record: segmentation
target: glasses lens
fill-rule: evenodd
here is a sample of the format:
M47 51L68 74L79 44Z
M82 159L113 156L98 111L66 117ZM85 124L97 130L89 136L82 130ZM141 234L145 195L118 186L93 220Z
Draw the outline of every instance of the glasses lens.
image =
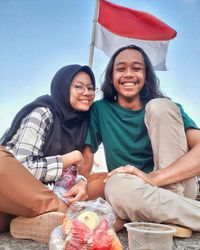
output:
M85 88L84 87L84 86L79 84L75 84L74 86L78 94L80 94L84 93Z
M86 88L87 90L90 95L94 95L95 94L95 90L93 86L91 85L85 85L78 83L74 85L74 87L76 90L78 94L83 94L85 92Z

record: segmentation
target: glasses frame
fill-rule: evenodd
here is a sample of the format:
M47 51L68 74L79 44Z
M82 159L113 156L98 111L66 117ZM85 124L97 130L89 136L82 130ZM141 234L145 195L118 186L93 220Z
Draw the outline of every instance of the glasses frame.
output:
M98 90L97 88L93 88L93 90L91 90L90 91L89 86L91 87L91 86L93 87L92 83L90 86L90 84L86 85L82 83L78 82L74 82L76 83L72 83L74 84L72 85L76 91L78 95L80 95L84 94L84 93L87 88L89 95L94 96ZM81 90L77 88L81 86L82 88Z

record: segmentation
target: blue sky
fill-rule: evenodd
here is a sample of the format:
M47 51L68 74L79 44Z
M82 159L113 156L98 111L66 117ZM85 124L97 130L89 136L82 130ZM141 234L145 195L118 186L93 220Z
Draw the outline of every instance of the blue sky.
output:
M55 72L64 65L75 63L88 64L89 56L89 49L95 5L95 0L61 0L57 1L51 0L0 0L0 115L0 136L10 124L15 113L24 105L39 96L48 93L51 80ZM186 111L200 127L200 116L199 112L200 102L199 80L200 66L199 58L200 56L200 0L150 0L112 0L114 3L131 8L148 12L154 15L169 25L177 31L177 37L170 42L167 58L167 72L156 72L161 82L161 89L176 102L181 103ZM93 69L96 75L98 85L100 84L102 74L107 64L109 59L102 51L95 49Z

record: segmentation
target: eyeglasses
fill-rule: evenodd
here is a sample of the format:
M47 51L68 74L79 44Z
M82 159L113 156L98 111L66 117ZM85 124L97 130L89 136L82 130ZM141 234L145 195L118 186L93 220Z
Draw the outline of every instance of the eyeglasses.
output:
M87 89L87 90L90 96L91 95L95 95L95 90L93 86L93 85L88 84L88 85L83 84L79 82L75 83L73 85L77 93L78 94L80 95L84 93L86 89Z

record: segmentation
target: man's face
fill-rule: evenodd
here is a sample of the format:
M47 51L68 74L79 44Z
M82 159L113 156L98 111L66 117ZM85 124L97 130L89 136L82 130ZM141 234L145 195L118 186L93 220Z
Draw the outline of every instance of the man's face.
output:
M113 84L115 88L118 93L118 101L122 100L126 102L126 101L130 102L135 100L140 101L140 92L145 82L145 65L144 60L142 55L139 51L132 49L126 49L119 53L116 57L114 61L113 70Z

